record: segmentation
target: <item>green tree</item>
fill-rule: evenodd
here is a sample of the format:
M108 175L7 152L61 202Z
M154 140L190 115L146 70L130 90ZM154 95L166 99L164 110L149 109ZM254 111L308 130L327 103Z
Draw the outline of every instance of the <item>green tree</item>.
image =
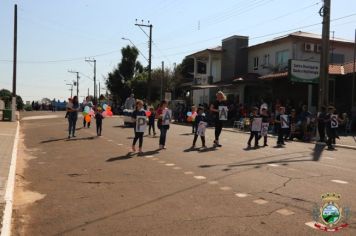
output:
M0 99L4 101L6 109L7 108L9 108L12 100L12 94L9 90L3 89L1 90L0 91ZM16 104L17 110L22 110L24 106L23 100L22 100L21 96L16 95Z
M121 61L115 69L107 75L106 80L106 87L111 91L113 101L117 105L123 102L129 96L132 91L130 86L131 82L135 75L140 73L143 71L143 67L139 61L137 61L138 53L139 53L136 47L131 47L129 45L121 49L122 58Z

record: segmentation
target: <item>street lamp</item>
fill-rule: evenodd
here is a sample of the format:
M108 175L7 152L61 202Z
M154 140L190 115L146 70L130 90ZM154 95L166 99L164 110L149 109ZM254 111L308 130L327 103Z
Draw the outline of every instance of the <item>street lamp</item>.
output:
M120 39L125 40L126 40L130 42L138 51L144 59L148 62L150 61L144 56L144 55L132 41L128 38L123 37Z

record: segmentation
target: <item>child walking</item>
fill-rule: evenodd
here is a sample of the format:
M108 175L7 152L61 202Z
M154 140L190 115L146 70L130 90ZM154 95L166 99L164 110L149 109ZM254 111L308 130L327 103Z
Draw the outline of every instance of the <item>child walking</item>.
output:
M204 109L203 107L199 107L197 111L197 114L195 118L195 121L194 126L195 124L194 130L195 128L194 138L192 146L192 148L195 148L196 142L199 135L201 137L202 145L203 148L206 148L205 141L205 131L199 130L199 126L206 126L202 129L205 129L206 128L207 120L204 113ZM205 124L203 123L200 122L205 122Z
M152 107L149 109L150 113L148 125L150 127L148 128L149 132L149 135L151 135L151 128L153 131L153 136L156 136L155 127L155 116L156 114L153 108Z
M197 128L196 122L197 124L195 117L196 119L197 113L196 105L195 107L194 104L191 108L192 112L191 110L192 116L191 114L192 120L192 134L195 134L196 132L196 126Z
M169 110L167 107L168 105L167 101L163 100L163 102L162 100L159 107L157 110L156 115L157 121L157 125L160 130L159 148L162 149L166 149L166 145L165 147L166 142L167 132L168 131L170 127L169 124L170 120L165 120L165 117L162 116L165 114L170 111Z
M252 125L255 119L258 118L259 118L258 112L258 108L257 107L253 107L252 109L252 113L250 117L250 122L251 126L250 131L250 137L247 144L249 149L250 147L251 149L251 142L254 138L255 139L254 146L254 148L258 148L259 147L258 143L259 137L258 139L259 131L253 130Z
M284 141L284 137L287 132L288 132L290 120L288 116L286 115L285 114L285 107L282 107L282 105L279 109L279 113L276 117L275 122L278 132L277 146L285 145Z
M97 136L101 136L102 130L102 122L104 118L102 114L102 109L101 107L97 107L99 108L95 109L95 113L96 125Z
M262 119L262 126L263 126L261 130L261 136L259 137L260 139L263 135L264 141L264 147L268 146L267 141L268 130L270 117L269 118L268 112L266 107L264 107L261 109L261 113L260 115Z
M143 139L144 131L138 130L137 129L137 117L140 116L146 117L146 113L144 109L143 108L143 104L144 104L142 100L136 100L136 107L133 113L132 112L132 117L135 121L134 128L135 132L135 136L133 140L132 149L133 152L137 151L135 146L137 142L138 140L139 142L139 154L142 154ZM147 120L143 121L146 122L146 121Z

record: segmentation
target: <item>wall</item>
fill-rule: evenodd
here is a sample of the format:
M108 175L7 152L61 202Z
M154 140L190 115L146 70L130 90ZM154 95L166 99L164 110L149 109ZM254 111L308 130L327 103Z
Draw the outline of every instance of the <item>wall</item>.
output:
M200 104L207 103L209 103L210 91L210 89L208 88L204 89L193 90L193 104L197 106Z
M246 74L247 70L247 57L248 37L242 36L232 36L222 41L223 56L222 57L222 65L221 70L222 68L221 81L231 81L241 75Z

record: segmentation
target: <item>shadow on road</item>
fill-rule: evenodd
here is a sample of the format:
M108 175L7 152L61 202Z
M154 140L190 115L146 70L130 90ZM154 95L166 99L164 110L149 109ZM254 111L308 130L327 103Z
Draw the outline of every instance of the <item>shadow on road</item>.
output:
M313 157L313 161L319 161L323 151L324 151L325 147L325 145L324 144L316 143L312 153Z
M254 166L254 168L260 168L264 165L273 164L279 164L284 166L288 166L290 164L288 163L304 162L313 161L313 159L305 159L306 157L310 157L309 155L296 157L287 158L283 158L286 155L296 154L300 154L304 155L307 153L300 152L296 152L294 153L282 154L266 156L243 161L229 164L226 164L200 165L199 168L204 168L219 167L217 166L225 167L221 170L224 171L228 171L232 168L237 167L250 166ZM281 155L283 159L278 160L264 161L260 161L267 158L270 158L277 157ZM305 158L303 159L298 159L300 158Z
M181 133L183 134L179 134L185 136L190 136L195 134L193 133Z
M92 140L96 138L96 136L92 136L92 137L75 138L67 139L69 138L65 138L51 139L42 141L39 143L48 143L62 141L73 141L88 140Z
M134 152L128 152L126 155L115 157L110 158L105 161L107 162L112 162L117 161L130 159L136 155Z
M160 149L155 149L157 150L148 151L141 153L140 156L147 156L157 154L159 153Z
M115 126L111 126L114 128L133 128L133 127L122 125L119 125Z

